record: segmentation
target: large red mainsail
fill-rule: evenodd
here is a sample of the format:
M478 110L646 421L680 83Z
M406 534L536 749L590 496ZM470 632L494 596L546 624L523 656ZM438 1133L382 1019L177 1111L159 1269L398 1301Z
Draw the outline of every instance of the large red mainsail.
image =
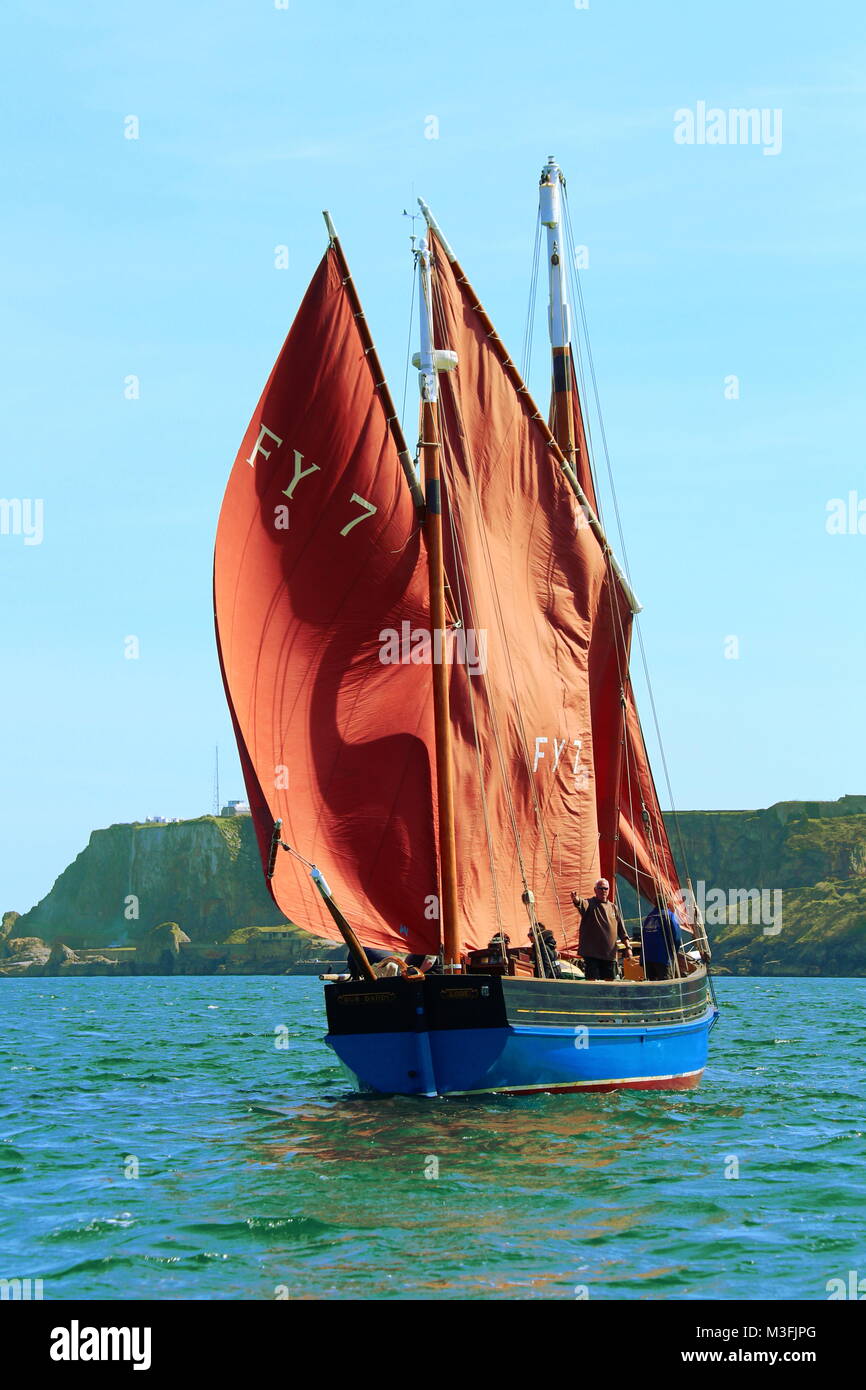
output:
M322 870L342 911L368 945L423 952L438 950L435 784L430 668L410 660L410 633L429 627L426 568L419 526L334 247L330 247L312 281L250 422L228 483L217 532L214 579L215 614L221 663L259 843L265 863L274 820L283 818L283 839ZM337 932L300 858L280 852L270 890L285 916L316 933L336 940Z

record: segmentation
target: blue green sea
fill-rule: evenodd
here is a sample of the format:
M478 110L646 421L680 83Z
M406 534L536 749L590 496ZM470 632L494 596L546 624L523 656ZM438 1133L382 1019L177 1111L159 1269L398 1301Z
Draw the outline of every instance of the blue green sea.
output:
M372 1099L355 1096L325 1043L322 987L316 978L25 979L0 981L0 1278L42 1279L44 1299L654 1299L827 1299L827 1281L866 1271L864 1216L866 1117L863 1051L866 980L724 979L717 983L723 1015L711 1038L711 1062L698 1091L493 1099Z

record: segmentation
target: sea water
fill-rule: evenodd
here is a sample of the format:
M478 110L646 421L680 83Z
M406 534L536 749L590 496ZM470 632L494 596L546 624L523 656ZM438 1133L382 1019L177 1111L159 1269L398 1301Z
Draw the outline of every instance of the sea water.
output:
M863 1041L866 980L733 978L718 981L722 1017L711 1036L711 1061L698 1091L448 1099L358 1097L325 1042L322 986L315 978L239 978L0 980L0 1280L25 1280L46 1299L794 1299L823 1300L855 1271L866 1282Z

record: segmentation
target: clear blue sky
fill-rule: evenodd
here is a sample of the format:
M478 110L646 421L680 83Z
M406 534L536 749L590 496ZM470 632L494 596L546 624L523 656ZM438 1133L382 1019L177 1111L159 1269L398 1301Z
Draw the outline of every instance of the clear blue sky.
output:
M75 5L7 0L0 23L4 154L1 270L6 310L0 341L3 445L0 497L44 499L44 541L0 535L3 779L0 908L28 909L100 826L158 813L191 817L211 810L214 744L221 745L223 799L244 794L215 658L210 593L213 533L226 479L247 420L325 242L320 208L332 209L398 402L402 399L411 272L404 210L420 192L431 203L506 341L520 357L540 166L554 152L566 171L577 240L591 249L583 282L613 464L676 801L681 808L746 807L865 791L863 589L866 535L826 533L827 501L866 491L864 390L864 11L857 1L730 0L724 5L616 0L455 3L416 7L390 0L197 0ZM674 111L706 106L782 108L782 149L674 143ZM546 401L543 341L536 334L532 385ZM124 379L140 377L140 400L124 400ZM274 246L289 246L289 269L274 269ZM740 400L725 400L725 377L740 377ZM126 116L139 117L140 139L124 139ZM128 635L140 639L140 659L123 658ZM739 660L724 659L724 640L739 637ZM424 138L428 115L439 118L439 139ZM414 436L414 377L407 433Z

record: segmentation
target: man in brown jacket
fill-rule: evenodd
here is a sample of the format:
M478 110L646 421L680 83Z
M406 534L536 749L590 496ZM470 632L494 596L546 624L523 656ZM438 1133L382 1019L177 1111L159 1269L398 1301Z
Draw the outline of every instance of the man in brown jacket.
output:
M580 916L580 926L578 950L584 962L585 979L590 980L607 980L612 981L616 979L616 949L618 937L625 943L626 955L632 956L631 946L618 905L609 901L609 882L602 878L595 885L593 898L580 900L573 891L570 897Z

